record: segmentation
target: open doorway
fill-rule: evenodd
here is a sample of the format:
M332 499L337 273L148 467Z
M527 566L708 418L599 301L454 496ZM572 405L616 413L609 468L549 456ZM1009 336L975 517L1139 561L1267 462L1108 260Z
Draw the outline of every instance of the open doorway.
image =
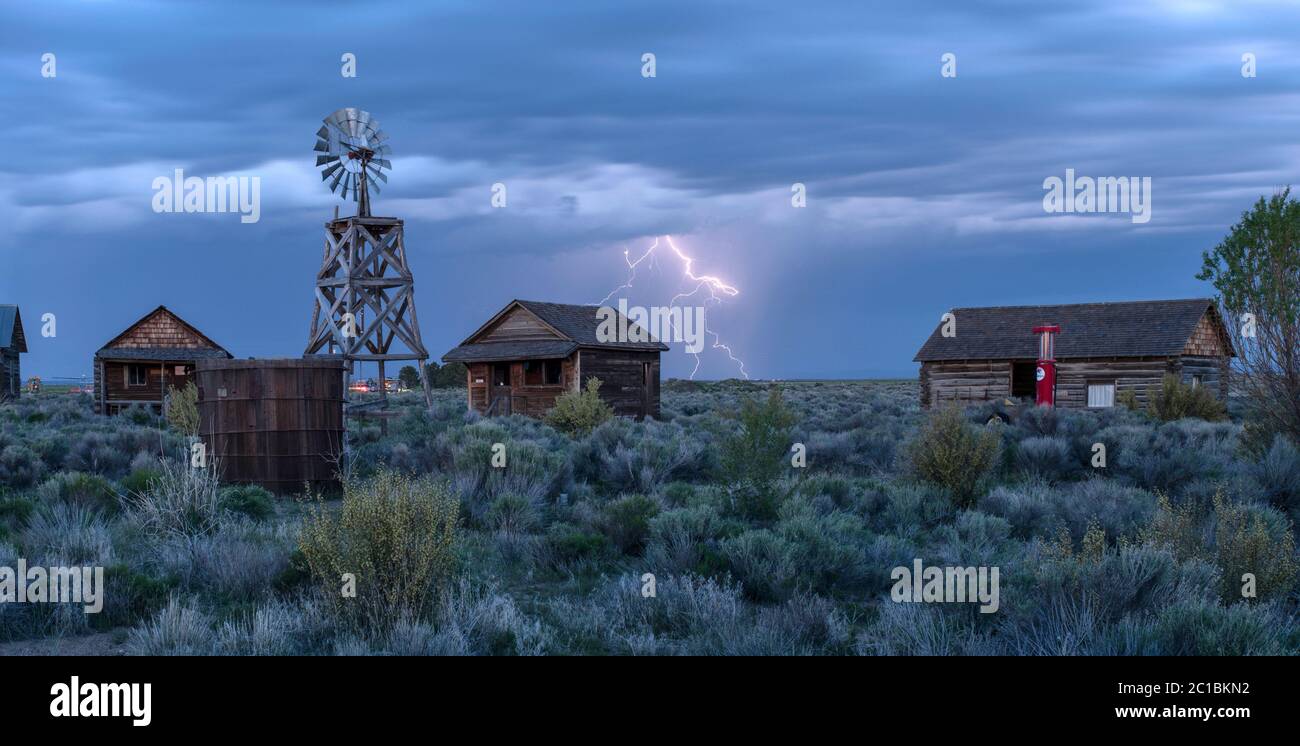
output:
M1012 398L1034 398L1036 394L1036 377L1037 361L1014 361L1012 365L1011 394Z
M511 363L494 363L492 369L491 384L489 398L489 414L509 415L511 411Z

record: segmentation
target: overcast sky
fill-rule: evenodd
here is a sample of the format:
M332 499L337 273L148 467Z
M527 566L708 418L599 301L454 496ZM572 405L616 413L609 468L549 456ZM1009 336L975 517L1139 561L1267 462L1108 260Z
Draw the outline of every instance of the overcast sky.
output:
M340 201L321 184L311 150L322 117L345 105L370 110L389 134L395 154L388 187L374 201L374 213L404 218L424 342L438 358L512 298L595 303L627 279L624 251L636 257L665 233L694 260L694 273L714 275L740 291L709 310L709 323L753 375L761 378L912 376L912 356L949 307L1207 296L1214 291L1195 279L1201 257L1256 198L1295 181L1300 113L1300 9L1289 3L1182 1L815 3L767 2L311 2L43 2L5 5L0 18L0 94L6 146L0 160L0 303L19 303L30 342L23 373L50 377L89 374L94 351L149 309L164 303L239 357L298 356L305 347L324 219ZM260 178L260 220L246 225L237 214L155 214L152 181L181 167L187 176L247 175ZM1150 222L1135 224L1127 214L1048 214L1042 182L1070 168L1079 175L1151 177L1153 188ZM690 285L676 256L660 252L623 295L633 304L661 305ZM705 350L698 377L734 377L739 367L718 350ZM687 376L695 362L677 346L665 357L665 376ZM40 316L57 316L57 337L41 338ZM492 184L506 184L507 207L492 207ZM341 75L343 53L356 54L356 78ZM807 207L791 206L794 183L806 184ZM956 55L956 77L942 76L944 54ZM41 76L45 53L54 54L56 78ZM655 54L655 78L642 77L645 53ZM1255 55L1256 77L1242 76L1247 53Z

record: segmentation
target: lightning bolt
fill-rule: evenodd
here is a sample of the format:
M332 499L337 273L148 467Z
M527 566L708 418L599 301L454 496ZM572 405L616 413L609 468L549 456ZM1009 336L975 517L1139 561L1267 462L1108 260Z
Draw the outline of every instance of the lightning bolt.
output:
M664 235L662 241L679 261L686 282L695 284L693 288L678 293L671 298L668 305L673 305L682 300L695 297L702 293L707 293L703 300L701 324L705 333L712 337L711 348L722 350L738 367L739 372L746 380L750 379L743 360L737 357L731 347L723 342L719 334L708 326L707 307L720 304L724 298L740 295L738 289L714 275L695 275L694 270L695 259L682 251L674 242L671 236ZM628 270L627 280L606 295L597 305L604 305L620 291L632 288L642 265L651 268L658 267L656 253L661 244L661 238L656 237L647 250L634 260L628 250L624 249L624 257ZM695 357L695 365L689 377L692 381L701 364L701 353L689 353ZM674 323L673 331L681 336Z

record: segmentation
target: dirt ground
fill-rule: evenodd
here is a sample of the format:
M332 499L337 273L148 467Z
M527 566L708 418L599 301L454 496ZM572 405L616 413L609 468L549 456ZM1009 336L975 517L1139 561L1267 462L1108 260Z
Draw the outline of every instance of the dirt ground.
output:
M9 656L104 656L125 655L126 629L92 634L78 637L37 639L5 643L0 643L0 657Z

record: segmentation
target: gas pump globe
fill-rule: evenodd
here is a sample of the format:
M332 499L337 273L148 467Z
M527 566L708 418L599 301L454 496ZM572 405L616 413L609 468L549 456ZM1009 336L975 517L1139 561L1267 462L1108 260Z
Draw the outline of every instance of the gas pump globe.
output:
M1038 406L1055 407L1056 364L1054 353L1054 335L1062 331L1059 325L1033 327L1033 332L1040 335L1040 352L1036 370L1036 402Z

